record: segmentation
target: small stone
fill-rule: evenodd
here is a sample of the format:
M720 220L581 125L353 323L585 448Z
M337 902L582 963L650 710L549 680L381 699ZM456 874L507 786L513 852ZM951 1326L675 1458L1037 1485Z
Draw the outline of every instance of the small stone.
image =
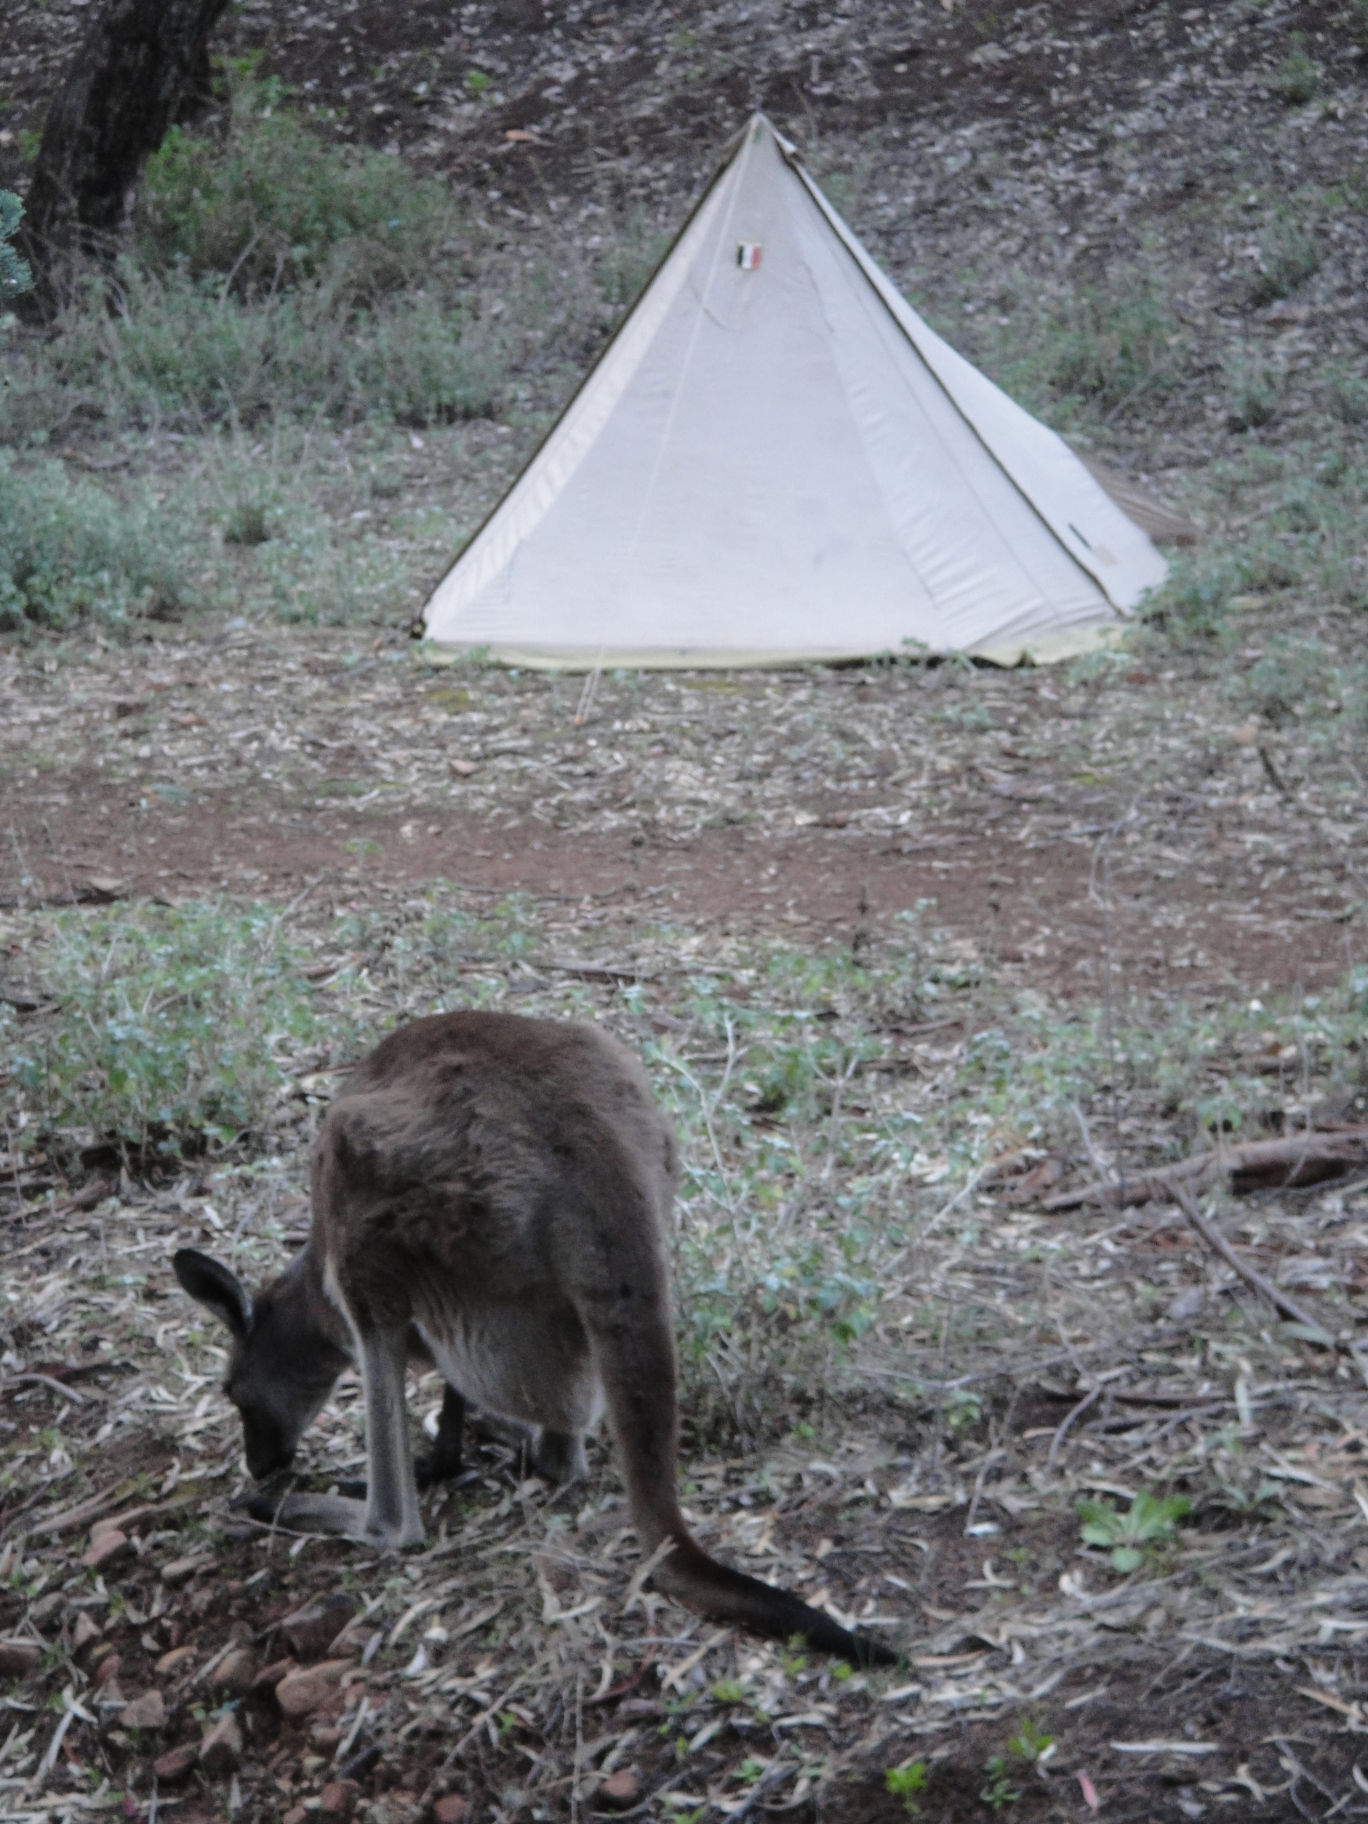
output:
M79 1657L96 1641L100 1638L102 1630L99 1625L87 1611L79 1611L71 1633L71 1649L73 1656Z
M109 1528L95 1534L81 1560L83 1566L90 1569L104 1571L131 1554L132 1548L128 1536L116 1528Z
M163 1565L160 1572L161 1581L169 1587L177 1587L190 1581L199 1570L207 1566L211 1561L207 1555L199 1554L175 1559Z
M615 1808L625 1809L635 1805L641 1797L641 1782L629 1769L619 1769L607 1776L600 1785L596 1797L604 1803Z
M167 1714L164 1699L160 1690L154 1687L125 1705L119 1716L120 1726L126 1729L160 1730L165 1724Z
M274 1688L289 1674L298 1669L297 1663L291 1656L273 1661L257 1672L252 1682L252 1689L258 1691L268 1688Z
M209 1681L212 1689L230 1696L242 1696L251 1688L257 1669L256 1655L249 1646L241 1645L232 1649L212 1672Z
M356 1612L356 1601L341 1592L335 1592L316 1599L281 1622L281 1634L300 1661L307 1663L320 1659Z
M335 1780L324 1785L319 1796L319 1812L322 1817L344 1822L352 1816L360 1791L359 1783L352 1780Z
M110 1652L101 1659L94 1673L93 1682L98 1690L110 1685L116 1679L122 1664L121 1655L116 1652Z
M241 1727L235 1714L230 1711L214 1721L206 1731L199 1748L198 1759L203 1770L210 1778L223 1778L237 1771L242 1759L243 1741Z
M155 1670L159 1676L169 1676L185 1669L196 1656L196 1649L188 1644L172 1648L161 1655L155 1663Z
M327 1660L313 1666L300 1668L287 1674L275 1687L276 1698L285 1714L292 1717L306 1716L319 1708L336 1690L344 1673L351 1669L354 1662L350 1660Z
M309 1815L307 1808L303 1805L298 1805L291 1808L284 1813L280 1824L304 1824Z
M435 1800L432 1807L434 1824L463 1824L469 1814L469 1801L460 1794L450 1793Z
M2 1640L0 1644L0 1677L26 1676L39 1666L42 1656L42 1649L37 1643L24 1640Z
M309 1741L318 1752L325 1754L330 1753L338 1747L343 1737L342 1728L330 1723L317 1723L309 1730Z
M451 774L456 777L461 778L469 777L475 774L479 769L478 763L464 759L452 758L448 763Z
M184 1744L169 1750L156 1759L153 1764L153 1774L161 1784L175 1784L187 1776L196 1762L198 1750L195 1744Z

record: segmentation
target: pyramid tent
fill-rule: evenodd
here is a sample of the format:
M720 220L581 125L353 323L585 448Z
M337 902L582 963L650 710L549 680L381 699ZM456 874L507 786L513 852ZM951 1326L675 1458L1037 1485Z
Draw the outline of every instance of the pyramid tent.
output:
M430 640L519 664L550 668L733 666L857 658L912 649L965 652L1007 663L1064 656L1103 643L1166 570L1157 549L1060 438L1026 413L926 326L877 267L767 119L754 116L644 292L526 468L435 590L423 615Z

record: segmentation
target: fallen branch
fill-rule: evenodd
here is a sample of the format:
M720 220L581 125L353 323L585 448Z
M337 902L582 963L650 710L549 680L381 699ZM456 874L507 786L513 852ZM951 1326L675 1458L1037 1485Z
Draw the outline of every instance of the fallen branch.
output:
M1171 1166L1128 1175L1122 1188L1113 1182L1097 1181L1044 1198L1038 1207L1051 1212L1073 1209L1092 1202L1110 1206L1132 1206L1179 1195L1180 1189L1194 1195L1223 1183L1235 1194L1260 1188L1308 1185L1332 1178L1368 1163L1368 1126L1320 1133L1306 1132L1203 1151Z
M1200 1209L1188 1191L1180 1185L1175 1185L1173 1194L1190 1225L1204 1242L1260 1297L1279 1315L1301 1326L1306 1333L1306 1339L1328 1349L1338 1350L1351 1358L1368 1384L1368 1364L1352 1339L1335 1336L1306 1308L1241 1259L1226 1236Z

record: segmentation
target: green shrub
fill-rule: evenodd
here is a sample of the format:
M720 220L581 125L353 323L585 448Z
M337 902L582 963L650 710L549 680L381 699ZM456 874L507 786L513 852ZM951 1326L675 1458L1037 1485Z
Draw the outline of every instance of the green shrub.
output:
M89 283L62 315L55 340L25 344L13 362L14 384L0 400L0 435L14 442L48 433L77 409L85 415L193 432L220 425L256 424L281 415L353 424L374 411L415 426L485 415L499 408L504 380L501 345L482 325L420 293L400 293L363 308L344 308L327 283L313 283L248 302L213 280L179 272L157 277L125 263L116 274L118 308L110 313Z
M247 78L235 86L219 135L173 127L146 170L135 219L135 248L139 261L150 271L182 270L194 277L226 277L232 290L248 296L326 277L336 298L355 304L430 277L433 267L460 263L465 233L445 185L380 152L327 144L290 108L280 84Z
M1150 283L1137 273L1119 275L1104 289L1084 287L1063 299L1053 312L1046 357L1049 382L1058 393L1079 395L1106 411L1116 408L1141 389L1174 372L1177 337L1170 313Z
M27 264L17 253L11 243L23 216L23 207L18 197L8 191L0 190L0 304L32 287L32 277Z
M8 454L0 450L0 630L66 626L88 612L113 621L138 611L162 614L176 611L187 595L181 556L166 527L147 513L117 501L92 482L72 481L57 462L35 469L20 469Z
M1264 427L1277 416L1283 387L1282 376L1267 363L1252 359L1242 353L1230 357L1225 364L1228 399L1228 425L1233 430L1245 430Z
M1170 388L1181 378L1189 359L1189 343L1160 283L1149 269L1121 267L1090 283L1081 283L1064 291L1042 284L1038 275L1019 270L1003 289L1000 281L964 280L975 292L998 292L997 310L942 324L944 334L982 364L1009 394L1059 424L1081 409L1089 416L1117 416L1130 402Z
M1299 32L1293 34L1292 48L1276 72L1274 84L1276 93L1285 104L1291 106L1301 105L1312 99L1320 85L1321 75L1319 66L1307 51L1304 35Z
M1287 296L1312 277L1322 264L1324 256L1323 243L1314 223L1306 219L1307 203L1298 208L1279 211L1260 237L1258 265L1250 287L1251 302L1258 307Z
M269 1126L302 1052L330 1034L301 971L308 957L280 932L278 914L266 908L138 906L59 914L35 959L44 988L58 1003L57 1011L11 1034L8 1066L28 1135L57 1143L110 1142L128 1159L147 1161L226 1146L244 1132Z

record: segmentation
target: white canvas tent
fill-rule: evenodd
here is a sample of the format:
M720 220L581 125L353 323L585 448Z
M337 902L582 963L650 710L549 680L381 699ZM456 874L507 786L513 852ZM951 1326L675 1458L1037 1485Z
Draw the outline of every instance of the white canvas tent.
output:
M430 640L543 668L734 666L859 657L918 648L969 653L1008 663L1065 656L1102 642L1165 572L1164 558L1061 439L1016 405L925 325L878 268L765 117L756 115L688 221L649 285L528 466L434 592L424 614Z

